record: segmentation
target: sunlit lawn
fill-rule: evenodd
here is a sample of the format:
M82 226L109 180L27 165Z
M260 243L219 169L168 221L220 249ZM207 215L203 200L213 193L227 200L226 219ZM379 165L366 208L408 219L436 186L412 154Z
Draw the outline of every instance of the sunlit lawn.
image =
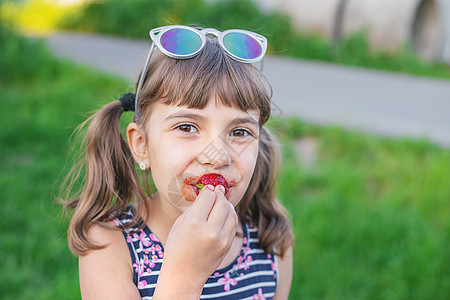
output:
M275 128L283 128L290 138L284 139L285 157L279 194L291 213L297 240L295 253L294 284L291 295L293 299L449 299L450 292L450 152L430 145L425 141L390 140L350 133L337 128L318 129L291 119L291 122L274 122ZM319 143L319 154L316 161L307 167L299 167L297 154L293 150L294 136Z
M279 187L279 197L291 214L296 237L294 276L291 299L450 299L450 183L450 151L433 146L425 141L393 140L347 132L338 128L318 128L293 119L279 119L270 121L270 126L279 138L283 147L284 164ZM60 208L54 199L60 176L66 172L65 166L70 148L69 137L73 130L85 117L88 112L128 91L130 85L125 81L66 63L59 63L47 73L6 80L3 75L0 87L2 97L0 115L2 126L0 133L0 193L2 201L0 216L0 255L2 259L0 275L0 293L2 299L80 299L76 258L68 251L65 233L68 220L62 221ZM317 158L308 165L302 164L295 146L298 140L307 140L317 147Z

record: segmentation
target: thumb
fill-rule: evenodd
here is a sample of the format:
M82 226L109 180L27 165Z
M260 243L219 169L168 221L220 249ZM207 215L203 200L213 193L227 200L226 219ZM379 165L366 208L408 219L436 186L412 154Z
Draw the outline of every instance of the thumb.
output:
M195 217L196 216L202 220L206 220L214 204L216 198L216 194L213 192L214 188L212 185L207 185L201 189L199 196L196 199L191 207L191 215L192 213Z

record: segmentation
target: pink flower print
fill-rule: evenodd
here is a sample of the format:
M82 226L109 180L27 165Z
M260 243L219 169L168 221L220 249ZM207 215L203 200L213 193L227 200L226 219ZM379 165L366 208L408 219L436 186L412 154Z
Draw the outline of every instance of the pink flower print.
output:
M152 241L159 242L159 241L156 236L152 233L150 234L150 238Z
M154 262L158 260L158 256L154 255L152 257L152 261Z
M241 266L241 268L245 269L243 270L248 270L249 268L247 261L244 261Z
M162 251L162 247L158 244L156 244L155 248L157 249L155 250L159 252Z
M277 266L276 262L274 260L271 264L273 272L274 272L274 278L276 278Z
M243 265L244 260L245 259L241 256L240 255L237 259L238 267L238 269L241 268L242 263Z
M224 290L227 292L231 291L230 290L230 285L236 286L235 285L237 284L237 280L229 277L229 272L225 273L224 278L220 278L218 281L219 284L224 284Z
M162 251L158 253L159 258L163 258L164 254Z
M153 243L149 249L152 253L153 254L155 254L156 250L156 248L154 244Z
M254 294L253 296L253 300L266 300L266 298L262 292L262 290L260 287L258 290L258 294Z
M144 264L147 265L148 265L150 261L147 255L144 255L143 259L144 257Z
M216 272L213 274L214 278L218 277L220 275L219 272Z
M131 243L132 241L132 236L131 235L127 235L127 243Z
M139 277L143 275L144 269L144 265L142 261L141 261L138 263L133 264L133 267L135 267L135 272L138 273Z
M145 280L141 280L143 281L139 281L138 286L138 288L145 288L146 284L147 286L147 281Z
M253 262L252 261L252 258L249 254L249 256L247 256L246 260L244 260L240 267L241 268L245 269L243 270L248 270L250 266L249 267L249 263Z
M155 263L153 261L149 261L148 267L149 266L151 268L155 267Z
M141 231L140 235L134 234L133 233L133 238L134 238L140 241L139 246L142 250L144 245L146 247L147 247L151 245L150 239L148 237L144 231Z
M145 266L144 268L144 265L142 261L141 261L139 265L139 276L143 276Z

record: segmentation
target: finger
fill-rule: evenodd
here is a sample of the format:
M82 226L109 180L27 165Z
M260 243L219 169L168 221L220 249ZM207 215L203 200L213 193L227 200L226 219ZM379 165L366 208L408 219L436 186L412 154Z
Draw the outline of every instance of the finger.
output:
M223 191L224 191L223 186L219 185L215 187L214 192L216 196L216 200L208 218L208 224L214 228L221 230L228 216L229 211L228 206L229 208L229 203L225 197Z
M216 196L214 192L213 191L214 187L211 185L207 185L200 191L199 196L198 196L193 204L190 209L190 214L197 216L199 219L203 220L207 220L208 216L210 213L215 201Z
M237 232L239 222L238 221L238 217L235 211L234 207L230 202L228 207L229 211L227 219L223 227L222 231L224 235L228 237L228 243L231 244Z

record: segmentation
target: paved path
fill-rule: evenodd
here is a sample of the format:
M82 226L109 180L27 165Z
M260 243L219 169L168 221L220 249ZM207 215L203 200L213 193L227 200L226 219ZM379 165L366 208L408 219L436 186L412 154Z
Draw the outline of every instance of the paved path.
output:
M271 83L274 91L273 98L275 113L284 116L296 115L308 122L327 125L331 124L386 136L425 137L442 146L450 147L450 81L435 80L328 64L277 57L266 57L264 64L264 72ZM56 55L89 65L101 70L119 75L134 81L147 52L150 42L100 36L69 33L57 33L47 38L51 49Z

